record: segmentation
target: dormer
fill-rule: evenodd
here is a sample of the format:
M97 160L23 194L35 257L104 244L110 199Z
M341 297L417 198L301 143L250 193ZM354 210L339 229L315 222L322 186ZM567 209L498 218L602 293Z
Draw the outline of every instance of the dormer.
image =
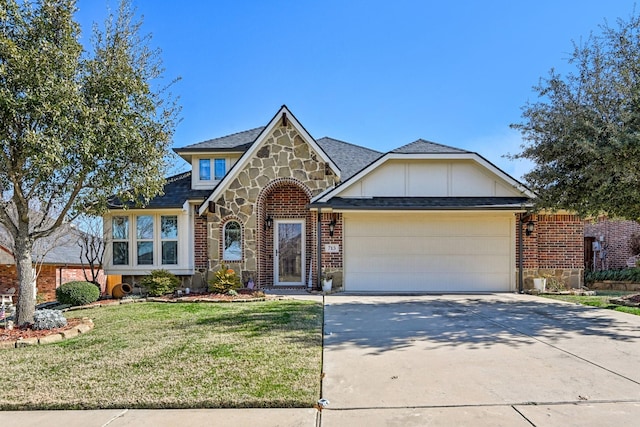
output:
M262 127L226 136L205 141L173 150L186 161L191 164L192 176L192 189L197 190L207 190L214 189L232 167L249 148L263 129Z

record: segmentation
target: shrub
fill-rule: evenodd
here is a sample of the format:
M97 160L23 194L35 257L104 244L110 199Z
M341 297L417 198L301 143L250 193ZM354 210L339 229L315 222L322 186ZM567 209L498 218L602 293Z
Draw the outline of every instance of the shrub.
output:
M161 269L152 271L151 274L142 278L139 284L146 289L149 295L154 296L160 296L174 292L180 284L180 279L172 273L166 270Z
M80 281L72 281L61 285L60 287L56 289L56 297L59 303L74 306L85 305L97 301L100 295L100 291L98 287L90 282Z
M589 284L600 281L610 280L611 281L623 281L640 282L640 268L628 268L630 269L615 270L611 270L593 271L585 272L585 282Z
M209 283L209 291L223 294L228 292L229 290L233 290L241 288L242 284L240 278L233 269L227 268L226 264L222 264L220 270L217 271L212 279Z
M31 329L38 330L45 330L57 328L65 326L67 323L67 319L63 315L61 311L57 310L44 309L42 310L36 310L34 314L34 322Z

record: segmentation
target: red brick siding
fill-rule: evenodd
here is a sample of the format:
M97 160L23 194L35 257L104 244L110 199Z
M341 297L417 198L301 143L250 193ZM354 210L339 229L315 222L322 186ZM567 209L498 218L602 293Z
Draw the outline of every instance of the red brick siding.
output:
M343 268L343 244L342 240L343 232L343 219L342 214L332 213L322 213L322 222L321 226L322 232L321 238L322 248L322 266L327 269L334 270ZM339 253L324 253L324 247L327 244L339 244ZM330 236L329 223L335 219L336 223L333 236Z
M576 215L533 215L532 220L534 224L534 232L529 236L523 233L523 260L524 268L567 269L577 269L584 268L584 222ZM519 254L516 250L516 266L519 262ZM520 216L516 221L516 228L520 225Z
M56 299L55 290L62 283L78 280L85 281L82 267L67 267L51 265L44 265L39 270L37 281L37 293L43 297L45 301L52 301ZM4 292L12 287L16 289L14 303L16 303L19 292L16 270L14 265L0 265L0 291ZM98 282L101 283L101 292L104 292L105 281L105 277L102 270L98 276ZM89 271L86 272L89 277Z
M632 256L629 246L629 240L632 234L640 234L640 225L638 222L625 220L611 220L605 217L600 217L596 222L586 221L585 226L584 237L594 237L599 240L602 236L604 248L606 249L606 256L602 264L599 260L595 268L602 269L618 269L627 267L627 262Z
M194 221L194 260L196 269L206 269L208 265L207 231L207 218L196 214Z

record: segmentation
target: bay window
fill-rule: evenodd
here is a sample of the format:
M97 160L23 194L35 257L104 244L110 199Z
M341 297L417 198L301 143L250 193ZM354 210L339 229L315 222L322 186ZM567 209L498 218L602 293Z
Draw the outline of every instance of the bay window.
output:
M116 216L112 218L112 243L113 265L129 265L129 218L126 216Z

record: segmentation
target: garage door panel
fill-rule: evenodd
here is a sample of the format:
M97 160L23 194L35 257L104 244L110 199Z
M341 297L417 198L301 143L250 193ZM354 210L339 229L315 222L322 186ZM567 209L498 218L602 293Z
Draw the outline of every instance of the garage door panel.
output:
M414 236L410 238L404 238L392 237L384 239L381 244L380 237L371 236L367 237L351 237L348 244L356 250L360 248L370 255L380 254L385 255L392 253L403 254L420 254L426 257L433 255L457 255L461 254L468 255L475 255L483 252L504 255L508 255L510 238L506 237L487 237L483 238L463 237L429 237Z
M344 239L345 263L345 289L353 291L373 291L408 292L412 291L441 292L509 291L514 275L513 214L439 214L433 213L401 215L395 214L358 214L350 213L345 215Z

